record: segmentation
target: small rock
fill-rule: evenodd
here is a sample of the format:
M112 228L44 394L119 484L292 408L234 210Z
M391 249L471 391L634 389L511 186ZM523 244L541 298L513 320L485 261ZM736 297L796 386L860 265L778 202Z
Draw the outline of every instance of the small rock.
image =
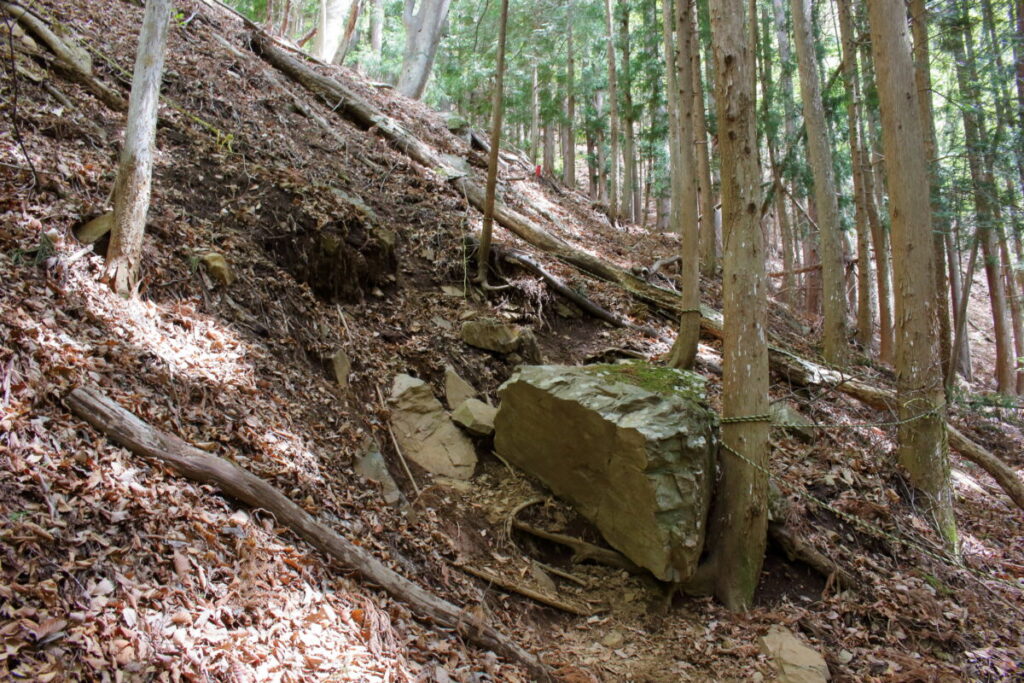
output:
M445 295L455 297L460 297L460 298L465 296L465 291L461 288L448 285L444 285L440 287L442 291Z
M838 654L836 658L839 664L844 666L850 663L854 658L853 654L847 650L843 649Z
M497 409L475 398L471 398L464 401L452 415L452 420L472 434L480 436L491 436L494 432L494 422Z
M601 640L601 644L608 648L613 649L620 647L625 641L623 634L617 630L613 630L606 634Z
M812 443L816 438L814 423L805 416L794 406L786 401L777 401L770 404L770 411L773 425L784 429L806 443Z
M472 442L452 423L442 405L434 396L429 385L423 381L408 375L401 374L396 376L391 393L392 423L397 441L406 456L430 472L458 479L468 479L472 477L477 460Z
M563 318L570 319L577 319L582 318L582 312L576 305L564 303L560 301L556 301L555 306L555 310L556 314Z
M336 380L341 389L346 390L349 385L349 377L351 370L351 361L344 350L339 350L332 358L332 364Z
M504 354L516 351L520 346L522 331L517 325L501 323L493 320L481 320L477 321L468 321L463 324L461 330L461 338L465 343L475 347Z
M389 505L395 505L401 498L401 492L386 466L384 458L376 441L369 437L363 445L364 453L356 459L353 467L356 473L368 480L381 485L384 499Z
M772 659L780 673L776 680L780 683L822 683L831 679L827 664L821 654L807 645L789 630L779 626L772 626L767 634L760 639L762 651Z
M467 400L475 397L477 393L473 386L463 379L452 366L448 365L445 369L445 395L449 408L454 410Z
M215 252L209 252L201 257L201 261L204 265L212 278L224 286L229 286L234 282L235 277L227 261L223 255Z
M519 349L526 361L531 364L537 365L543 363L543 358L536 336L532 330L527 329L522 331Z

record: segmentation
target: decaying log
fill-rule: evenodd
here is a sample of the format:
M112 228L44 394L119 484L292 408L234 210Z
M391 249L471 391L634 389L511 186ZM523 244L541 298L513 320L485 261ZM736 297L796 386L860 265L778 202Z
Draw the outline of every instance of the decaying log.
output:
M87 50L58 36L44 21L29 10L14 3L0 2L0 7L4 10L36 38L46 45L58 59L56 64L70 77L88 88L97 98L116 111L126 111L128 106L127 99L97 79L93 73L91 57Z
M528 652L492 626L482 622L467 611L434 595L387 567L364 549L355 545L315 519L277 489L253 474L226 460L195 448L176 436L159 431L95 389L79 387L68 396L67 403L73 413L133 453L160 461L191 480L217 486L227 495L247 505L267 510L282 524L328 557L380 587L422 616L446 627L457 629L466 639L522 665L539 680L552 681L551 673L538 657Z
M454 564L457 568L471 575L493 584L505 590L517 593L542 604L573 614L590 617L598 612L593 609L587 608L564 600L513 581L499 574L483 569L464 564Z
M549 272L527 253L502 244L494 243L491 248L495 258L517 265L533 273L545 281L551 289L580 308L589 315L615 326L635 330L655 339L662 339L662 335L651 327L638 325L604 308L590 299L572 289L559 278Z
M427 145L337 81L320 75L279 48L269 38L254 32L250 38L253 49L271 64L313 92L323 97L342 114L365 129L374 128L397 148L425 167L451 173L453 169ZM681 298L678 293L656 286L622 268L571 246L505 205L496 202L493 216L499 224L535 247L584 272L616 285L675 318L682 312ZM875 408L892 411L896 404L895 393L840 374L772 345L769 350L773 369L780 371L796 384L829 387L858 399ZM950 443L961 455L988 471L1018 506L1024 509L1024 485L1014 471L994 455L969 439L950 425ZM482 212L484 203L484 188L469 176L461 175L450 181ZM722 313L701 305L701 325L704 332L721 339L723 329Z
M603 565L625 570L638 575L646 572L623 555L615 551L591 544L574 537L547 531L518 520L513 520L513 527L537 537L546 540L568 547L573 551L573 561L578 563L589 560Z

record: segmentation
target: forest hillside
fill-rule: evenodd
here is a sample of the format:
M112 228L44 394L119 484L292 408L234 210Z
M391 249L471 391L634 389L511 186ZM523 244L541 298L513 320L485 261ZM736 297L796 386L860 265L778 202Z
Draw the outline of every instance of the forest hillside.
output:
M896 458L898 426L893 368L862 354L842 368L821 359L821 320L772 295L768 305L771 399L792 412L770 434L768 465L774 511L754 602L748 610L731 611L714 598L683 595L645 573L578 558L612 553L586 519L496 454L489 436L472 438L480 462L468 481L436 476L404 458L392 426L395 377L412 374L442 398L454 373L487 401L522 363L580 365L640 359L658 367L669 362L680 319L680 236L643 221L620 220L608 205L544 172L511 144L501 153L491 286L473 283L488 135L349 68L315 60L214 0L177 0L169 33L140 280L130 298L118 297L102 279L108 237L82 242L111 208L143 8L125 0L35 0L30 12L89 68L76 68L10 12L0 26L4 72L0 99L0 677L18 680L433 681L596 681L771 680L786 673L764 639L779 626L821 656L834 680L1004 680L1024 674L1024 524L1012 481L993 479L994 460L1020 484L1024 453L1020 404L991 397L993 342L981 274L968 327L980 378L948 406L951 472L959 547L952 553ZM722 278L713 271L699 280L700 339L692 369L706 379L710 409L722 410ZM294 519L268 511L274 498L191 479L154 452L162 450L228 460L294 503ZM464 322L516 324L529 340L510 352L488 351L465 343ZM109 437L115 409L100 413L87 397L103 396L165 436L132 444ZM288 520L301 518L342 541L317 543Z

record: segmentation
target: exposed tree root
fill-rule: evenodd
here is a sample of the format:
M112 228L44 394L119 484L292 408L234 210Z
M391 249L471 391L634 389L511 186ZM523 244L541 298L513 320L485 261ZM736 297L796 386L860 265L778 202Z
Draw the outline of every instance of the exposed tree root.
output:
M572 614L589 617L597 613L597 611L559 598L555 596L511 580L495 572L465 564L454 564L457 568L471 575L493 584L503 589L520 594L532 600Z
M525 650L495 628L482 622L467 611L434 595L387 567L365 550L355 545L315 519L277 489L253 474L228 461L191 446L176 436L159 431L95 389L79 387L68 396L67 403L73 413L133 453L160 461L191 480L217 486L227 495L245 504L270 511L279 522L326 555L408 605L421 616L458 631L468 640L493 651L523 666L538 680L553 681L551 673L538 657Z
M513 527L537 537L568 547L573 551L573 562L589 561L638 574L646 572L623 555L616 551L591 544L574 537L547 531L518 520L513 520Z

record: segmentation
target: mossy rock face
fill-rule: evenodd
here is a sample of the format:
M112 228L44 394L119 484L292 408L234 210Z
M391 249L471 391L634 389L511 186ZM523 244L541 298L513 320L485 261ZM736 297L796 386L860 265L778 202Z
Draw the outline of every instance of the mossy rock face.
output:
M692 576L702 551L717 451L716 418L705 402L704 379L692 373L652 366L643 362L617 365L521 367L500 389L501 403L495 424L495 448L499 454L534 476L594 523L611 545L664 581L683 581Z

